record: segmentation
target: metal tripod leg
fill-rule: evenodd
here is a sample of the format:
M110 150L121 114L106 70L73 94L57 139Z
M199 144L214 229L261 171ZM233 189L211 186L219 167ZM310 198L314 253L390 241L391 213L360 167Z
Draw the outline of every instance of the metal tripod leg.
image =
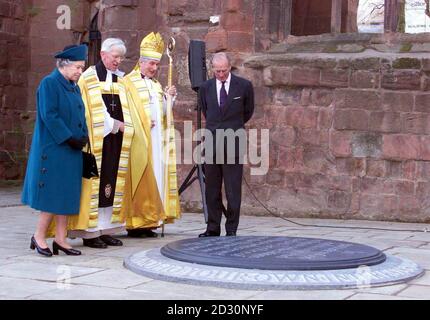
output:
M208 211L207 207L205 193L206 195L205 188L205 182L203 169L201 164L198 164L197 167L198 167L198 171L197 173L199 181L200 188L202 200L202 204L204 213L205 222L207 225L208 221Z
M198 165L194 165L179 189L179 195L189 187L194 181L198 179L199 180L199 184L201 195L203 209L205 221L206 225L208 221L208 211L206 202L205 189L205 179L202 164L196 164ZM192 176L197 169L197 176Z

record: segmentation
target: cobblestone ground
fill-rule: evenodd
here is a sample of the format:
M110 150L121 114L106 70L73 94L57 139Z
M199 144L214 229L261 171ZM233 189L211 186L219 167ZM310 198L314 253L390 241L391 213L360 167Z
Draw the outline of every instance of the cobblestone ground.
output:
M159 299L168 300L221 299L249 300L300 299L331 299L340 300L385 299L430 299L430 232L336 229L324 227L301 227L278 218L266 217L242 216L237 235L262 235L315 237L327 239L349 241L373 246L389 254L409 259L421 265L427 272L420 278L405 284L373 288L338 290L289 291L269 290L241 290L196 286L155 280L138 275L124 268L123 263L124 257L142 250L159 247L169 242L196 236L204 230L204 220L202 214L186 213L175 224L166 226L164 238L140 239L128 239L124 233L117 236L124 242L124 247L110 247L106 249L94 249L82 246L82 241L78 239L69 240L72 245L84 253L80 256L74 257L63 255L45 258L29 249L30 238L34 231L37 219L37 212L20 204L20 189L13 187L0 189L0 299L41 299L45 300L62 299L141 299L146 300ZM430 229L430 224L421 224L363 221L351 220L293 219L294 221L306 224L382 228L401 230L419 230Z

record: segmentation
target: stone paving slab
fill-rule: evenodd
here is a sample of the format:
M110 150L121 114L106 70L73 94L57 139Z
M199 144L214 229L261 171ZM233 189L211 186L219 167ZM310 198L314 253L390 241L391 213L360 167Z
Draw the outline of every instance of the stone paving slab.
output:
M425 269L430 270L430 250L428 250L413 248L397 247L399 248L394 248L386 251L386 253L392 254L394 255L403 257L414 261L419 264L419 265Z
M159 299L168 300L182 300L186 298L185 294L180 295L171 293L167 290L162 294L157 295L153 293L134 291L123 289L108 288L83 285L72 285L68 288L51 290L45 293L31 296L30 299L45 300L122 300L155 300Z
M410 238L407 240L412 240L421 241L430 242L430 232L424 232L422 233L417 233L415 234Z
M57 289L57 282L52 282L40 281L29 279L19 279L7 277L0 277L0 296L6 296L12 298L26 298L35 295L41 294Z
M262 292L252 297L252 299L259 300L343 300L348 298L356 292L352 290L336 290L332 291L324 290L300 291L284 291L270 290L268 291Z
M7 259L13 257L18 257L21 253L21 252L14 249L8 248L0 248L0 257L3 259Z
M105 266L109 268L111 270L124 270L124 269L123 263L124 261L122 257L105 257L93 256L93 258L89 260L80 262L74 263L74 265L78 266L94 268L95 267Z
M397 296L387 295L368 293L358 293L346 299L349 300L416 300L418 299Z
M406 297L416 299L423 299L428 300L430 297L429 288L428 286L420 285L410 285L404 290L395 295L398 297Z
M425 275L421 277L410 282L410 284L417 285L425 285L430 286L430 273L426 273ZM428 298L430 299L430 292Z
M219 288L210 286L204 287L178 283L168 283L154 280L136 287L130 288L129 291L135 291L147 293L152 293L155 295L163 295L167 289L170 294L185 295L186 293L187 299L202 300L210 299L231 300L243 300L252 298L261 291L255 291L231 289Z
M123 233L120 237L124 242L124 247L112 248L104 251L81 246L83 241L76 239L70 242L84 253L81 257L70 257L63 255L58 257L46 258L39 256L29 249L30 237L34 232L38 217L38 212L20 204L20 188L0 188L0 300L13 299L112 299L116 300L125 299L255 299L270 299L271 291L253 290L240 290L210 287L204 287L189 285L182 285L156 280L127 288L108 288L98 286L96 279L101 274L110 272L129 271L123 268L123 258L135 250L154 248L166 243L189 237L195 237L205 229L203 214L186 214L174 224L166 225L166 238L148 239L127 239ZM392 252L399 256L413 260L429 270L430 233L415 233L409 238L399 240L407 234L397 236L390 230L390 239L384 239L386 231L370 230L356 230L308 227L301 227L278 218L268 217L258 217L242 215L238 234L257 235L270 235L271 230L279 235L290 236L294 235L356 242L369 245ZM312 297L327 299L416 299L430 296L430 287L427 273L424 277L407 284L405 288L391 286L358 290L309 291L305 293L298 291L283 292L276 290L276 294L285 293L284 299L313 299ZM307 224L388 228L401 230L430 228L430 224L397 223L373 221L293 218L297 222ZM70 289L58 289L56 281L60 275L58 267L68 266L76 278L71 279ZM97 284L73 284L74 279L82 278L90 283L94 282ZM17 291L12 291L14 283ZM352 294L345 297L345 293Z
M56 281L62 275L64 271L64 267L68 268L71 278L87 274L92 274L103 270L100 268L91 268L59 265L36 262L18 262L13 264L1 265L0 268L0 276L7 277L26 279L43 280L52 281ZM40 259L44 259L46 260L51 258L40 257Z
M406 232L394 232L390 231L383 234L382 234L371 236L371 239L379 239L398 240L412 240L412 238L414 237L414 233ZM413 239L414 240L419 240L417 239Z
M129 270L111 269L84 276L81 276L73 278L73 284L79 284L90 285L98 287L103 287L125 289L131 287L137 286L150 281L153 281L153 279L147 278L128 271Z
M396 285L392 285L377 287L372 287L364 288L356 290L357 293L370 293L374 294L391 295L395 295L403 290L408 287L408 284L400 284ZM412 280L410 283L415 280Z
M97 260L97 256L85 254L78 256L73 256L73 257L62 254L48 258L35 256L35 252L30 252L30 253L9 259L9 261L16 263L30 263L36 261L41 264L52 265L60 265L77 266L77 267L81 266L87 262L89 263L93 260ZM96 266L98 268L102 265L100 264Z

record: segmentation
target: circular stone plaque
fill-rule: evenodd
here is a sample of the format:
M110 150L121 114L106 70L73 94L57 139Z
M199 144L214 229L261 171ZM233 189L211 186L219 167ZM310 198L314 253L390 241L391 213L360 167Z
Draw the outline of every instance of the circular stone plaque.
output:
M160 253L160 249L156 248L135 253L124 260L124 266L135 273L158 280L176 282L192 285L213 286L227 288L254 290L319 290L365 288L405 283L424 274L424 270L418 265L411 261L399 257L387 255L385 262L371 266L361 266L357 268L329 270L265 270L211 266L200 264L184 262L168 258Z
M312 238L264 236L240 236L236 237L215 237L184 239L170 243L161 248L161 254L169 258L181 261L206 265L235 268L269 270L329 270L353 268L376 265L382 263L386 260L386 255L376 248L365 245L347 242Z

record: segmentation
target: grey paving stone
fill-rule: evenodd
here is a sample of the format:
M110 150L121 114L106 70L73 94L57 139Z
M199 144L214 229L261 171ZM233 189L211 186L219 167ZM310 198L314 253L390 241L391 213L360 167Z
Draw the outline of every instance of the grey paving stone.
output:
M430 250L430 243L425 243L427 244L424 244L420 246L419 245L419 249Z
M31 236L35 230L39 213L35 210L19 205L21 188L0 189L0 299L146 299L253 299L261 294L267 293L262 299L269 299L270 291L237 290L211 287L210 288L159 281L155 280L126 289L99 287L95 285L73 285L74 277L69 289L58 289L56 281L64 272L60 269L67 266L73 275L91 281L98 273L119 272L130 272L123 268L123 258L136 251L158 247L166 243L189 237L195 237L205 229L203 214L184 213L181 219L165 228L166 239L128 239L124 233L117 235L124 243L124 247L104 250L83 247L81 239L70 240L73 246L83 251L83 255L79 257L68 257L63 255L51 258L40 257L28 248ZM306 237L319 237L327 239L356 242L374 246L389 253L413 260L430 271L430 233L413 233L410 239L391 231L363 230L302 227L278 218L268 217L259 217L242 215L238 235L267 235L272 232L278 235ZM422 296L430 297L428 274L412 282L412 286L390 286L358 290L352 293L354 299L415 299ZM305 224L369 227L376 227L403 230L409 229L430 230L430 224L353 220L319 219L294 218L291 220ZM344 294L351 290L340 290L330 291L322 290L321 294L317 292L312 296L317 298L344 299ZM14 282L17 288L15 292L8 289ZM158 294L151 293L149 283ZM114 280L101 278L100 282ZM309 295L313 291L309 291L300 295ZM275 294L281 293L276 289Z
M121 257L103 257L93 256L93 259L85 261L78 262L74 265L78 266L94 268L101 268L113 270L118 269L124 270L124 266L123 265L124 259Z
M28 263L33 262L51 265L61 265L78 266L85 262L97 259L97 257L93 255L89 255L84 253L79 256L69 256L60 253L60 255L50 258L46 258L42 257L34 252L25 255L14 257L9 259L16 263L19 262L23 262ZM99 267L103 269L104 268L101 264Z
M365 293L364 293L358 293L348 298L347 300L416 300L411 298L396 296L379 294Z
M250 299L255 300L315 300L343 300L355 293L353 290L323 290L301 291L280 291L271 290L263 292L257 294Z
M398 285L393 285L378 287L365 288L361 289L354 290L358 293L368 293L375 294L390 295L394 295L399 292L405 289L408 285L409 284L402 284ZM413 282L408 282L411 283Z
M124 289L136 286L153 280L136 274L128 270L124 269L111 269L84 276L80 276L72 279L73 284L80 284L89 285L97 287L122 288Z
M134 287L127 289L131 291L150 293L151 292L156 295L163 294L167 291L171 294L183 295L187 297L187 299L193 299L197 300L200 299L207 300L205 299L236 300L241 300L250 298L260 291L243 290L219 288L208 286L204 287L178 283L166 282L158 280L156 280Z
M419 240L417 239L413 239L414 233L408 232L404 232L400 231L396 232L390 232L392 231L388 232L385 232L382 234L371 236L371 239L380 239L399 240L405 240L409 239L414 240Z
M17 257L23 254L25 252L22 250L18 251L14 249L6 248L0 248L0 257L3 259L7 259L13 257Z
M430 269L430 250L428 250L417 248L405 248L401 247L403 248L395 248L388 250L387 249L387 253L395 255L415 261L418 264L423 268L426 269Z
M381 250L385 250L391 248L401 247L408 248L418 248L423 245L423 242L416 241L400 240L378 239L363 239L359 242L373 246Z
M423 232L421 233L417 233L412 236L409 240L413 240L422 241L429 243L430 243L430 232Z
M182 295L176 295L166 292L162 295L157 295L145 292L131 291L123 289L108 288L102 287L97 287L85 285L75 285L71 284L70 286L64 286L64 289L57 289L41 294L31 296L30 299L47 300L124 300L151 300L164 299L168 300L181 299L185 299L186 296Z
M395 296L400 297L407 297L415 299L423 299L428 300L430 297L430 286L416 285L410 285L404 290L400 292Z
M103 250L99 250L95 253L93 253L97 256L102 257L119 257L124 258L132 254L137 252L142 251L145 246L141 246L143 247L121 247L121 249L109 250L110 251ZM156 245L155 247L159 247L161 246ZM151 246L152 249L154 246Z
M16 263L8 264L0 266L0 276L7 277L22 279L32 279L39 280L56 281L60 278L67 272L72 278L78 276L89 274L101 271L103 269L95 268L91 268L79 267L63 265L51 264L36 262L18 262ZM40 259L53 259L55 258L50 258L40 257Z
M57 284L54 282L39 281L28 279L20 279L5 277L0 277L0 296L5 296L11 298L25 298L33 295L45 293L49 291L57 289Z
M422 276L421 277L410 282L410 284L419 285L425 285L430 286L430 271L426 271L426 273ZM430 297L430 292L429 294L429 299Z

